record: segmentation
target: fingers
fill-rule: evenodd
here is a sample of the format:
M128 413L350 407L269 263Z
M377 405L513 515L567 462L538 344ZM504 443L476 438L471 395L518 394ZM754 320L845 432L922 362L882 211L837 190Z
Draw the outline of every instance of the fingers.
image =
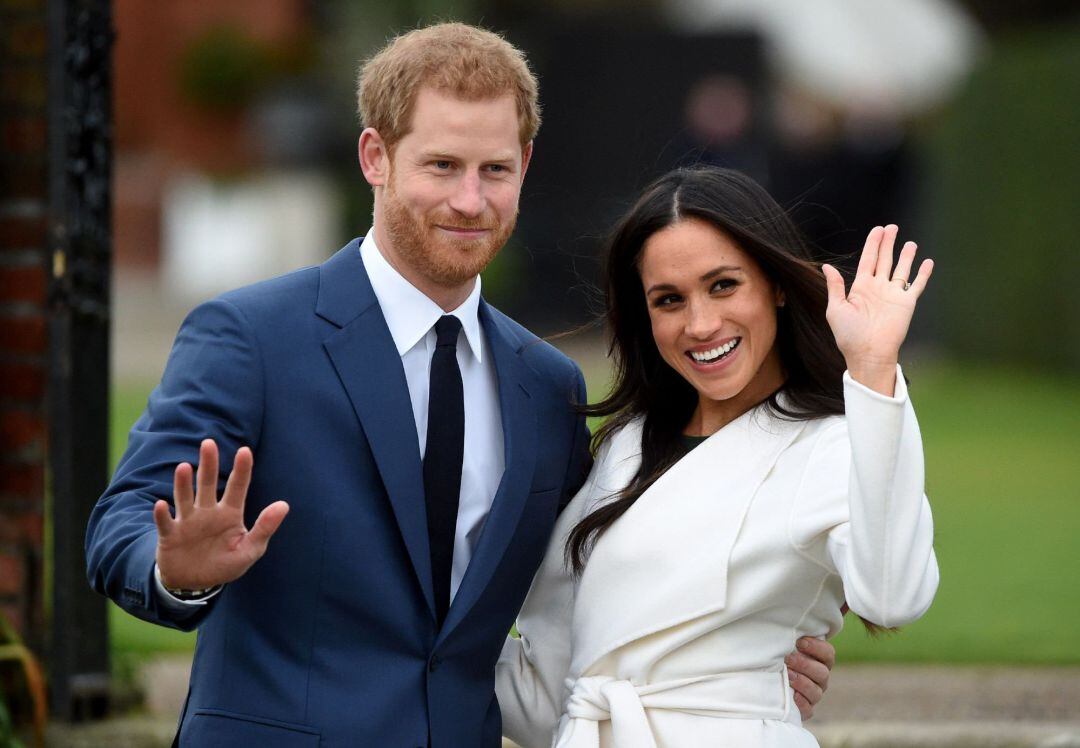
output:
M172 532L173 526L173 520L170 512L168 503L164 500L159 500L154 504L153 511L153 518L159 534L159 538L165 538Z
M821 268L826 280L828 293L828 304L831 306L839 304L846 300L846 292L844 279L839 271L831 265L825 264Z
M902 286L907 284L917 249L917 245L911 241L905 243L901 251L891 277L890 280L897 283Z
M829 668L822 662L800 653L791 653L784 659L789 670L789 674L793 672L797 676L813 682L822 693L827 689L830 673Z
M822 663L830 672L835 665L836 659L836 652L835 647L827 641L813 637L806 636L799 639L796 643L798 651L810 658Z
M266 507L262 510L248 534L248 539L252 544L258 556L262 555L271 536L277 531L289 510L289 505L284 501L276 501Z
M818 685L809 679L795 671L789 668L788 672L789 682L795 693L796 699L800 695L808 702L809 708L812 714L813 708L821 699L824 692Z
M184 519L192 513L194 505L193 480L193 469L189 463L179 463L174 472L174 488L173 495L177 518Z
M212 508L217 504L218 452L216 444L213 439L204 439L200 445L199 456L199 465L197 470L195 503L198 508Z
M805 722L811 719L813 715L813 706L800 694L797 691L794 695L794 700L799 710L802 722Z
M221 501L231 507L242 510L244 505L251 478L253 465L253 455L251 449L247 447L241 447L236 454L231 472Z
M894 246L898 231L898 226L894 224L890 224L884 228L880 247L878 252L875 275L883 279L888 280L892 269Z
M917 274L915 278L911 283L908 293L914 293L916 297L920 296L926 287L934 267L934 262L930 259L926 259L921 263Z
M885 230L879 226L873 228L869 233L865 242L856 273L856 277L865 277L873 275L878 262L879 248Z

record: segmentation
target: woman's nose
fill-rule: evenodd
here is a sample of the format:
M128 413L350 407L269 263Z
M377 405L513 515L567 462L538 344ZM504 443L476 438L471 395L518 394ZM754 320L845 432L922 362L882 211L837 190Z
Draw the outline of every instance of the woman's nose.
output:
M723 323L723 318L718 309L714 305L704 301L698 302L691 300L688 306L688 313L685 330L686 334L693 338L706 340L713 336L719 330Z

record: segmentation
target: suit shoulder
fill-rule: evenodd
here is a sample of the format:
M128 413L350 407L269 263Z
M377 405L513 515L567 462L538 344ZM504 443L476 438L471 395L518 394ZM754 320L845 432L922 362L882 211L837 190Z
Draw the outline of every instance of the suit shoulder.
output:
M223 293L216 298L241 307L263 304L281 303L300 294L314 295L318 288L319 276L318 266L309 266L292 271L288 273L258 282Z
M228 291L199 306L229 306L237 310L252 323L275 319L293 314L299 309L313 309L318 295L319 271L317 265L299 269L286 274Z
M495 323L499 325L506 336L514 342L522 357L531 367L546 378L555 381L576 380L581 375L580 368L572 359L554 346L539 337L517 322L488 304L488 309Z

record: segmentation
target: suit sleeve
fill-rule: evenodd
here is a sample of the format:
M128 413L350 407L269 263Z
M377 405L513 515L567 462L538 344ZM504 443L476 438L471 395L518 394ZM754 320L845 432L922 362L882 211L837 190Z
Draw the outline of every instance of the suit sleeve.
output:
M577 413L574 418L574 432L569 462L563 485L563 495L560 499L559 511L562 512L584 483L592 467L592 458L590 450L590 435L584 414ZM573 406L587 404L586 386L581 370L575 367Z
M220 455L219 491L223 489L238 447L248 445L257 453L263 398L262 364L249 322L235 305L220 299L199 306L188 316L177 335L161 381L150 397L147 407L129 434L128 446L111 482L91 513L86 536L87 575L91 586L134 616L163 625L190 631L213 609L216 598L194 612L181 612L160 604L153 578L157 537L151 509L158 498L172 502L173 473L180 461L196 464L201 440L212 437L217 443Z
M921 435L899 366L895 394L889 398L854 381L846 372L844 376L846 418L823 434L815 448L801 492L809 495L799 505L813 510L803 512L802 522L820 525L822 516L834 515L826 539L827 561L842 578L846 601L853 612L872 622L889 627L911 623L927 611L937 589L939 574L933 547L933 525L930 505L924 493L924 465Z

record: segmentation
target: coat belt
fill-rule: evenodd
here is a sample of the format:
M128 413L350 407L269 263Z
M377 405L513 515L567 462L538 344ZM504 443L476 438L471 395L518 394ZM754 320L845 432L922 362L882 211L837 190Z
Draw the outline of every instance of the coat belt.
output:
M599 723L610 719L614 743L619 748L657 748L645 710L669 710L716 718L786 720L795 716L793 693L789 687L786 668L776 671L744 671L637 685L628 680L602 676L585 676L569 684L571 691L561 728L554 744L555 748L597 748L599 744Z

